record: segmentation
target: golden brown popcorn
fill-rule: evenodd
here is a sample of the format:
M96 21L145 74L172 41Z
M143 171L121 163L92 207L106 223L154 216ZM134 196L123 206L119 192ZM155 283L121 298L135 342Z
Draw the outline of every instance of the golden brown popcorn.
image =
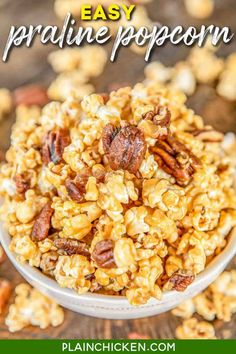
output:
M180 317L184 319L188 319L191 318L195 311L195 307L193 302L192 299L188 299L177 307L172 310L172 314L176 316Z
M173 78L172 76L171 84L174 88L178 89L184 93L188 96L190 96L195 92L196 88L196 80L193 72L190 66L187 62L179 62L175 65L174 69Z
M62 286L74 289L80 293L93 292L116 295L125 295L133 305L142 305L152 297L159 299L168 287L184 290L192 281L227 244L227 236L236 225L235 162L233 151L234 143L227 143L222 134L205 125L203 119L185 106L186 96L174 88L149 80L144 83L119 89L105 96L97 94L84 97L81 102L74 96L69 95L64 103L51 102L41 110L22 106L18 107L17 121L13 128L10 148L6 155L6 162L2 164L0 175L0 192L5 201L0 210L1 216L11 237L10 251L15 252L20 262L27 262L53 278ZM217 316L227 321L235 310L235 302L232 294L225 295L218 291L211 294L209 302L214 303L214 309L208 317ZM205 316L210 305L200 297L194 306ZM233 293L234 285L230 286Z
M179 339L216 339L214 327L211 324L204 321L199 321L195 318L189 318L191 319L184 320L183 324L177 327L176 332L176 337Z
M15 332L20 330L30 325L38 326L42 329L44 329L51 325L51 326L56 327L62 324L64 320L64 313L61 307L52 300L48 298L35 289L30 287L28 284L23 283L18 285L15 289L16 296L15 301L9 308L9 312L6 318L5 322L10 332Z
M13 105L12 96L9 90L8 90L4 88L0 88L0 121L8 114L11 112Z
M190 16L191 16L198 19L203 19L207 18L211 16L214 10L215 2L215 0L184 0L186 9Z
M205 47L200 48L195 46L191 51L189 56L187 60L196 78L197 82L205 84L214 82L218 78L222 71L224 67L224 63L223 59L219 58L215 55L213 51Z
M68 48L61 50L55 51L50 53L48 59L54 71L58 73L68 72L76 70L80 72L82 76L89 77L99 76L102 72L106 63L107 59L107 55L105 49L99 46L86 46L81 48ZM93 59L96 57L96 60Z
M56 265L54 272L55 278L61 287L65 287L75 289L80 294L87 292L91 286L91 282L85 277L95 272L94 271L94 268L86 257L81 255L74 255L70 256L60 256Z
M225 65L225 67L223 71L220 76L219 82L217 88L217 93L221 96L231 101L235 101L236 99L236 88L235 90L236 84L236 54L232 53L227 59Z
M85 96L90 94L95 90L92 84L87 83L87 76L82 72L75 70L68 72L64 72L58 75L55 80L51 83L48 89L48 95L51 100L62 101L66 100L67 96L74 95L79 101Z
M125 267L130 266L136 263L136 250L133 242L132 239L126 237L122 237L122 238L117 241L116 241L114 249L114 256L115 262L118 267Z
M169 67L165 67L161 62L157 61L149 63L144 69L145 76L148 80L153 81L159 82L164 84L169 81L170 81L173 75L174 71L174 69Z
M223 320L225 322L229 322L236 311L236 274L234 269L230 271L225 271L204 291L200 294L196 296L192 299L185 302L173 310L172 313L177 316L184 318L189 318L195 313L201 316L208 321L212 321L215 319Z

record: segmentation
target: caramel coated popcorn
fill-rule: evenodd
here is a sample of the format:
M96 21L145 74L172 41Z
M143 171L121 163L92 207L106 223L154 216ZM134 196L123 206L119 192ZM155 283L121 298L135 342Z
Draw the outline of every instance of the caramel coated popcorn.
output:
M37 326L44 329L51 325L51 326L55 327L60 325L64 320L64 313L61 307L53 301L42 294L37 290L31 287L27 284L23 283L18 285L15 289L16 296L15 301L9 308L9 312L6 318L5 322L10 332L14 332L19 331L25 327L29 325Z
M231 101L235 101L236 99L236 53L233 53L227 58L224 69L220 76L219 82L217 88L217 93L223 97Z
M13 104L12 96L9 90L8 90L4 88L0 88L0 121L8 114L11 112Z
M68 48L61 50L54 51L49 54L48 60L52 67L54 71L58 73L69 72L77 70L83 75L87 76L88 78L98 76L102 73L107 60L107 54L104 48L97 46L87 46L80 48Z
M105 294L125 295L132 305L142 305L152 297L160 300L164 290L184 291L194 279L227 244L227 237L236 224L236 198L234 187L235 163L233 157L224 146L223 135L212 128L204 125L203 119L185 106L185 95L173 87L165 87L158 83L148 82L114 91L107 96L95 94L84 97L81 102L74 96L68 96L64 103L52 102L45 106L40 113L33 111L26 126L23 109L13 129L11 146L6 155L7 162L1 167L0 182L0 191L6 201L1 208L1 215L12 238L10 249L16 253L18 260L39 268L45 274L55 278L61 287L74 289L80 294L90 291Z
M207 18L211 16L214 10L215 2L215 0L184 0L185 5L186 9L190 16L191 16L198 19L203 19Z
M192 319L185 320L182 325L178 326L176 330L176 337L179 339L216 339L214 327L209 323L204 321L199 321L194 318L190 318Z
M233 314L236 313L236 273L235 269L230 271L225 271L218 277L216 281L211 284L207 289L200 294L191 299L188 300L173 310L172 313L177 316L186 319L190 318L194 313L196 313L201 316L208 321L212 321L216 319L221 320L225 322L229 322L232 318Z

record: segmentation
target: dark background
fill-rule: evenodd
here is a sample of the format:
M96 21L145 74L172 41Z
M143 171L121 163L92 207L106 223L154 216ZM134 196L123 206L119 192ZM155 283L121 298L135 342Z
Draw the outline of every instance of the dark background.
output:
M182 321L169 313L167 313L149 318L122 321L118 320L114 321L108 320L96 319L74 313L66 310L66 320L60 327L43 330L32 327L28 327L22 331L10 335L4 323L4 316L0 317L0 338L123 338L127 338L130 332L135 332L155 338L174 338L175 327ZM13 49L10 58L7 63L0 62L0 87L11 89L30 83L37 83L48 85L55 76L47 61L47 54L54 49L52 45L44 46L35 40L34 46L28 50L24 47ZM199 21L192 18L186 13L182 0L154 0L147 7L151 19L173 27L180 24L185 27L192 25L197 26L203 24L208 25L229 26L232 32L236 33L236 0L217 0L213 16L203 21ZM2 55L11 25L17 26L21 25L38 24L46 25L51 24L60 25L61 21L57 19L53 11L53 0L36 1L28 0L0 0L0 57ZM196 92L188 101L188 105L204 117L206 121L222 131L236 131L236 103L231 103L216 95L214 87L206 85L200 85ZM113 83L128 83L133 84L144 79L143 72L145 64L143 57L136 54L123 47L115 63L108 63L102 76L93 81L98 92L106 91L109 85ZM178 61L186 58L189 48L182 46L167 45L157 49L151 59L158 59L166 65L173 65ZM215 327L219 338L236 338L235 317L230 323L225 324L220 321L215 321ZM0 150L5 150L9 144L10 128L14 120L13 116L0 123ZM9 263L5 262L0 271L0 275L9 279L15 284L19 283L22 279ZM236 50L235 37L229 45L222 45L218 54L225 57Z

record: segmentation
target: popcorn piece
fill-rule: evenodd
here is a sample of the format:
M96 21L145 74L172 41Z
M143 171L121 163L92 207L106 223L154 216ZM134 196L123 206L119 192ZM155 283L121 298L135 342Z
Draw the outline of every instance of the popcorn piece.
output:
M13 103L12 100L12 96L9 90L8 90L4 88L0 88L0 121L8 114L11 112L12 107Z
M176 64L172 80L171 81L171 85L175 88L180 90L186 94L186 95L190 96L195 92L196 86L196 80L193 72L191 68L187 63L183 62L180 62Z
M224 66L224 61L221 59L216 57L214 53L210 50L205 47L201 48L196 47L191 50L188 60L188 61L196 78L197 82L205 84L214 82L214 81L218 78L222 71Z
M204 321L200 321L200 323L197 319L193 318L192 318L185 320L182 325L177 327L176 332L176 337L179 339L216 339L214 328L211 324Z
M185 3L186 9L190 16L191 16L198 19L204 19L209 17L212 15L214 8L215 3L214 1L216 0L185 0Z
M64 101L69 96L73 94L78 100L82 100L84 96L86 96L90 94L94 91L94 87L90 84L86 83L87 81L87 77L83 75L80 71L72 71L70 72L66 72L59 75L51 84L48 89L48 95L51 100Z
M151 63L146 66L144 72L147 79L151 81L157 81L155 82L165 83L171 80L172 77L174 72L174 69L172 68L165 67L161 62L157 61Z
M54 327L61 325L64 320L64 313L61 307L60 307L52 300L41 294L38 290L32 288L27 284L23 283L18 285L15 289L16 296L15 301L9 308L9 312L6 318L5 322L10 332L15 332L21 330L29 325L38 326L42 329L44 329L51 325Z
M133 241L129 238L123 237L115 243L114 253L114 257L116 265L119 267L126 267L135 264L136 260L136 250Z
M59 258L54 272L55 278L61 287L65 287L75 289L80 295L88 291L91 285L91 281L85 278L89 275L94 273L94 267L90 263L87 258L81 255L73 255L71 256L60 256Z
M217 88L217 93L223 97L231 101L232 101L236 100L236 53L232 53L227 59L225 65L226 63L224 70L221 74Z
M195 313L201 316L208 321L212 321L216 318L225 322L229 322L236 311L236 273L235 269L230 271L224 271L205 291L177 307L171 312L175 315L186 319L191 317Z
M68 72L76 70L81 73L82 76L90 77L99 76L103 70L107 60L107 56L106 52L103 47L97 46L86 46L81 48L69 48L52 52L50 54L48 58L49 62L52 66L53 70L58 73ZM96 60L93 59L96 57Z
M151 298L160 299L168 284L183 291L186 287L227 244L227 236L236 225L236 195L234 189L234 170L236 165L234 149L234 143L229 142L227 147L222 135L211 127L204 125L203 119L185 106L185 95L171 86L172 77L167 87L150 80L131 88L127 86L105 96L97 94L87 96L80 102L75 95L68 95L64 103L51 102L42 109L18 106L17 121L13 128L10 148L6 155L6 162L2 164L0 175L0 192L5 201L0 210L1 216L11 237L10 250L16 253L18 260L38 268L45 274L55 279L60 286L75 289L78 293L94 292L116 295L125 295L131 304L139 306L146 303ZM193 303L194 309L209 319L215 317L228 321L235 311L234 288L234 277L226 275L221 282L230 289L227 294L222 293L218 284L217 291L208 290L207 300L200 297ZM61 75L72 75L80 63L76 61L76 67ZM58 70L64 70L68 59L67 54L65 61ZM87 82L88 77L79 76L80 83ZM179 276L181 271L185 272L190 277ZM188 316L193 309L188 309Z
M56 0L54 4L54 5L55 12L59 18L64 19L68 12L69 12L75 17L79 16L80 12L81 5L75 0Z

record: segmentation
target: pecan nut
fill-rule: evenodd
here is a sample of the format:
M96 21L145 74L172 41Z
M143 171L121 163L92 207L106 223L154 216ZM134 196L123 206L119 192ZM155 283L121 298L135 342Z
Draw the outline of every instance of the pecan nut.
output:
M43 143L42 152L42 160L44 165L46 165L51 161L55 164L60 164L63 160L63 153L65 148L69 145L71 141L68 129L64 129L60 128L61 129L50 131L46 136Z
M185 270L180 270L174 273L173 273L169 280L169 281L172 286L172 288L179 292L181 292L185 291L188 286L194 281L195 277L192 273L192 272Z
M179 185L184 186L189 183L194 172L199 168L201 164L199 159L183 144L178 141L172 136L167 136L165 140L158 140L155 146L151 148L152 153L154 153L154 157L160 167L167 173L175 177L176 181Z
M166 106L158 105L154 108L154 110L148 112L143 115L143 119L150 120L155 124L161 126L161 127L165 127L169 130L170 123L171 119L171 114L169 110Z
M44 87L37 85L31 85L27 86L21 87L13 91L13 101L16 107L17 106L23 104L23 105L30 106L35 105L42 106L46 105L49 101L48 94L47 96L47 91Z
M9 281L4 279L0 278L0 314L2 313L6 304L9 299L11 293L12 287Z
M32 239L36 241L41 241L48 237L51 226L51 219L53 214L53 210L51 207L51 203L48 202L42 209L38 216L37 217L34 223L31 235Z
M17 174L14 178L15 183L16 187L17 194L24 194L29 188L30 190L30 180L23 174Z
M89 168L85 168L82 172L77 174L74 180L70 179L67 179L65 183L66 188L69 195L72 200L77 202L78 203L84 202L84 195L86 191L86 185L90 176L91 176L91 171Z
M61 250L65 251L67 255L79 254L84 256L89 257L90 255L87 244L83 242L78 241L77 239L68 238L59 238L54 240L54 245L60 250Z
M108 158L109 165L113 170L117 170L121 169L129 171L131 173L136 174L144 158L147 148L144 136L142 132L135 126L129 125L125 127L121 128L115 128L112 124L108 124L104 129L102 138L104 151Z
M222 142L224 138L224 134L220 132L215 130L211 127L207 127L204 129L191 131L191 134L197 138L197 139L202 141L205 142Z
M114 259L113 248L113 244L112 240L102 240L96 244L93 252L92 253L92 259L96 262L99 267L104 268L115 268L116 266L115 260Z

